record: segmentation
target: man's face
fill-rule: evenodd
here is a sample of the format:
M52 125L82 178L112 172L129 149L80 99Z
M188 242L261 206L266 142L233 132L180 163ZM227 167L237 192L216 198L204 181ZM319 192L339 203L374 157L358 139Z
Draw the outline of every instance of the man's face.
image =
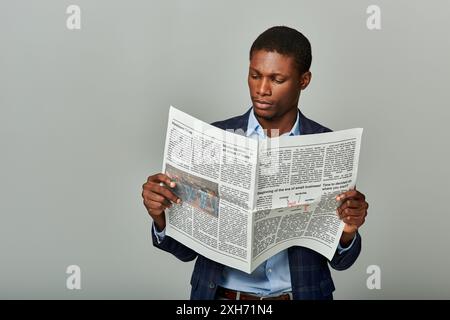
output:
M311 76L311 72L305 72L301 76L293 57L280 54L276 52L271 52L263 50L259 50L253 52L250 62L248 80L251 98L256 116L269 120L279 119L289 111L293 109L297 109L300 93L309 83Z

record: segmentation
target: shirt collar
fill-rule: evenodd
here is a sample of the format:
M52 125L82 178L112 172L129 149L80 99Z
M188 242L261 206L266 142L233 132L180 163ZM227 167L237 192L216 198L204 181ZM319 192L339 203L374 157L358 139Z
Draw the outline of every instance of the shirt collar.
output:
M259 137L264 138L266 137L264 131L262 127L259 123L256 117L255 118L253 107L249 115L248 123L247 127L246 136L249 137L253 135L257 135ZM288 136L300 135L300 131L299 112L297 112L297 117L295 122L293 126L290 131L290 132L284 134L281 136L290 135Z

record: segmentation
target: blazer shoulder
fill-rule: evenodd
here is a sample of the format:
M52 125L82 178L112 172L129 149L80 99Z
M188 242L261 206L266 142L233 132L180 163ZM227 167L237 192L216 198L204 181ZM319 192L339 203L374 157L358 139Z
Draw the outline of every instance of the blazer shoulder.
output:
M246 131L248 123L249 113L251 109L251 107L245 114L237 116L224 120L211 123L211 125L212 125L224 130L231 129L235 130L237 129L241 129L244 131Z
M312 134L319 133L332 132L332 130L315 121L310 119L305 116L300 112L300 129L302 134Z

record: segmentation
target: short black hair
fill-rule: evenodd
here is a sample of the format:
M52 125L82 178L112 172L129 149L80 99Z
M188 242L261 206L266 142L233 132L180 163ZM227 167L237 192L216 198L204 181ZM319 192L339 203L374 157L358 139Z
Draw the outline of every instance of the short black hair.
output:
M263 50L271 52L275 51L280 54L293 57L297 65L300 74L302 74L310 69L312 59L311 46L309 40L300 32L286 26L275 26L268 29L258 36L256 40L253 43L250 50L250 59L252 58L252 54L256 51Z

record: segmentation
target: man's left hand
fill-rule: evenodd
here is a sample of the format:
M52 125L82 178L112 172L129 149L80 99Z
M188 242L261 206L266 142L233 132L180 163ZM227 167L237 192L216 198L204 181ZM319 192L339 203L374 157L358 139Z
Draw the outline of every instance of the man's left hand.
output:
M337 201L341 201L342 203L337 209L337 213L340 218L345 224L344 228L343 233L340 240L341 245L346 246L350 244L354 237L359 227L365 222L365 218L367 215L367 211L369 204L365 200L365 195L358 191L357 192L356 188L343 193L338 195L336 198Z

